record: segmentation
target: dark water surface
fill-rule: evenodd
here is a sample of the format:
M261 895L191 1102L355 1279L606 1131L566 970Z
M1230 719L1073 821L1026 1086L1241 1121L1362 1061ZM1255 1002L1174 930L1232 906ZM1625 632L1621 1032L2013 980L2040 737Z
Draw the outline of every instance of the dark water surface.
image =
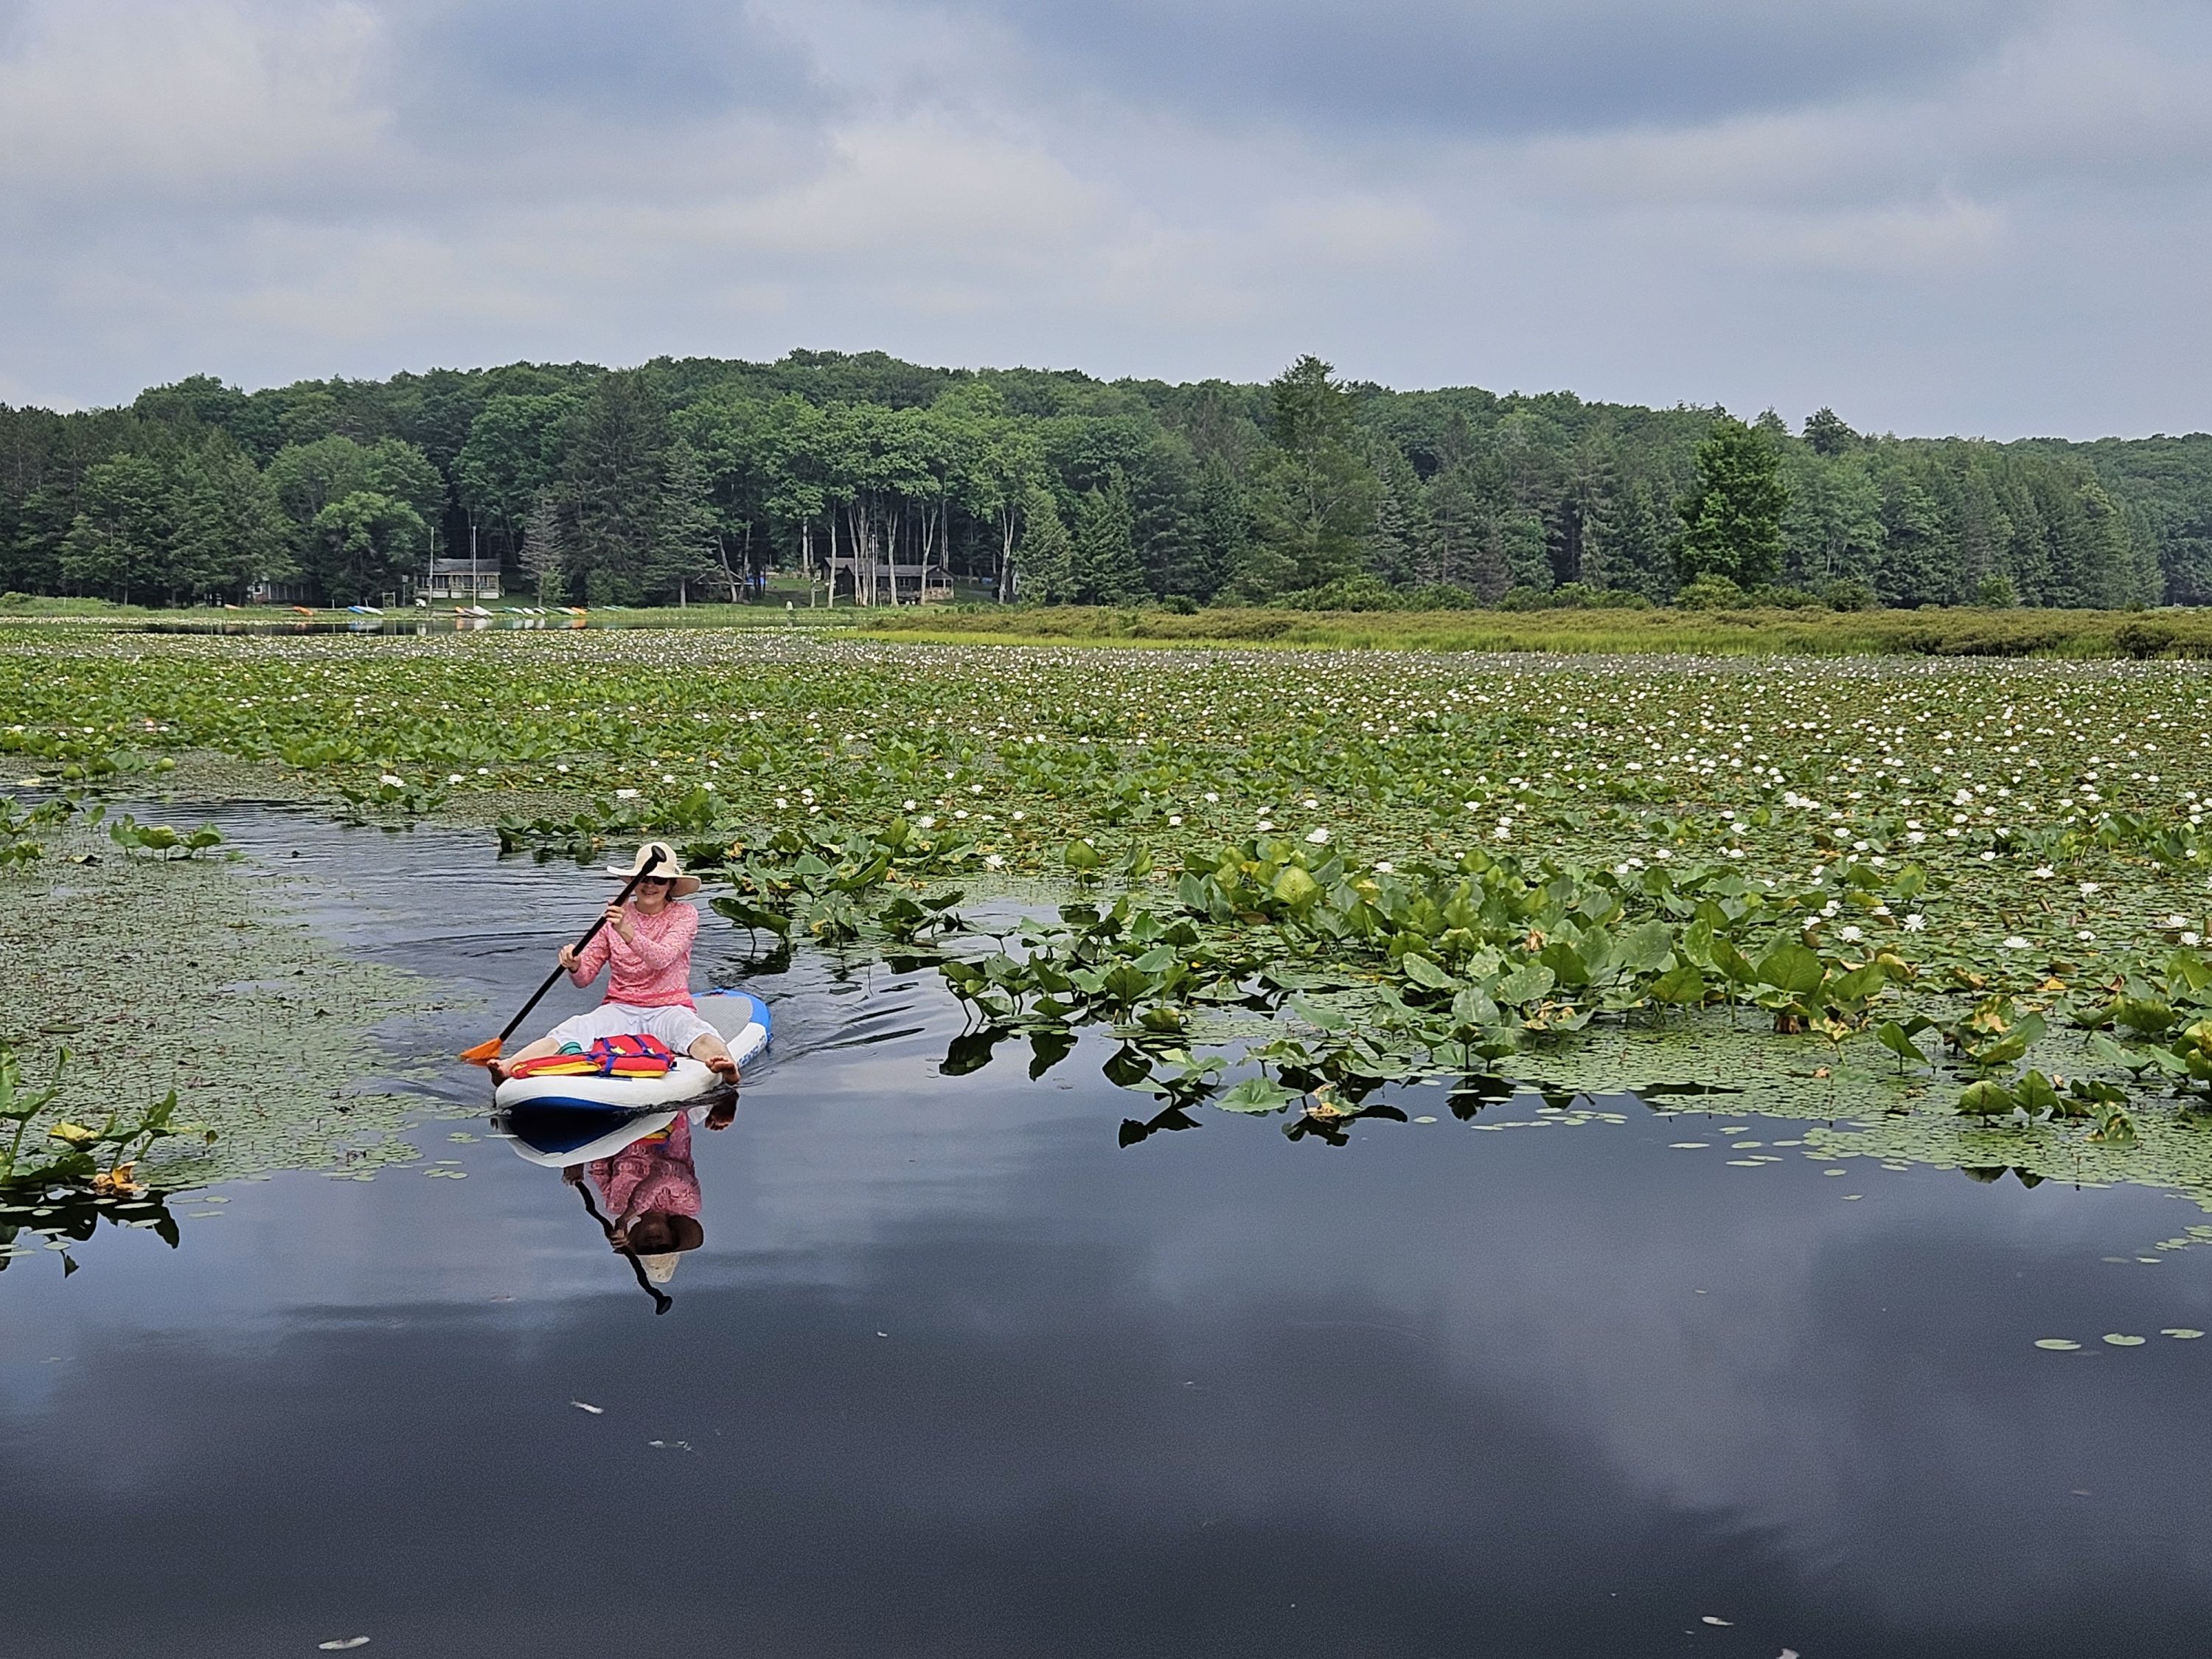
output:
M366 1634L370 1655L1127 1656L2015 1656L2198 1651L2212 1567L2212 1342L2160 1338L2161 1327L2212 1328L2212 1254L2148 1248L2201 1218L2173 1198L1851 1165L1843 1180L1797 1157L1754 1170L1668 1146L1746 1121L1769 1143L1805 1126L1613 1103L1629 1121L1482 1133L1452 1119L1437 1089L1399 1097L1438 1122L1358 1124L1342 1149L1223 1113L1122 1148L1117 1131L1143 1102L1103 1080L1094 1042L1032 1082L1021 1044L974 1076L937 1075L959 1016L930 975L800 963L750 983L776 1006L778 1036L728 1132L696 1136L707 1244L684 1259L660 1317L568 1189L477 1123L426 1116L414 1138L466 1181L392 1170L366 1183L294 1174L175 1200L182 1244L109 1227L71 1252L16 1259L0 1279L0 1486L14 1500L0 1649L10 1659L284 1655ZM440 831L392 836L227 808L233 840L327 884L319 923L355 948L483 994L493 1011L394 1028L400 1050L441 1054L493 1030L602 890L571 869L492 865L478 840ZM480 1076L457 1066L436 1085L455 1104L482 1097ZM1526 1097L1478 1120L1532 1121Z

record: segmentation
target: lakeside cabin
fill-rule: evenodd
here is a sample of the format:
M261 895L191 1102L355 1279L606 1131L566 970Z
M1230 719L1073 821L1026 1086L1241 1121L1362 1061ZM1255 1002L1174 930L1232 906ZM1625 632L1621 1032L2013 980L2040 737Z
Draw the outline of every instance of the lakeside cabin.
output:
M898 562L839 556L830 560L830 602L833 606L841 599L857 606L951 601L955 593L950 570L938 562Z
M425 581L416 589L419 596L428 600L496 600L502 598L500 564L496 559L474 561L465 558L433 558Z

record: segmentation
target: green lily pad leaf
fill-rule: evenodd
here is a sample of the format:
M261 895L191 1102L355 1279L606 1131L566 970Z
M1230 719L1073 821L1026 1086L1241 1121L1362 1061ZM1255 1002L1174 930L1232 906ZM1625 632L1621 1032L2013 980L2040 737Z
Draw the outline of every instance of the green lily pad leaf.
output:
M1520 1005L1538 1000L1553 988L1556 981L1552 970L1540 963L1527 963L1499 981L1495 990L1495 998L1501 1003Z
M2101 1340L2107 1345L2121 1347L2130 1347L2145 1345L2148 1339L2138 1335L2112 1333L2104 1334Z
M2054 1352L2069 1352L2081 1350L2081 1344L2071 1340L2061 1338L2038 1339L2034 1344L2037 1348Z
M1243 1079L1214 1100L1212 1103L1226 1110L1258 1115L1275 1112L1299 1097L1297 1092L1263 1077L1252 1077Z
M1429 958L1417 952L1409 952L1400 959L1399 966L1407 979L1423 988L1438 990L1448 988L1455 983L1454 977Z
M1759 981L1794 995L1804 996L1820 988L1826 973L1819 956L1803 945L1792 942L1781 945L1759 962L1756 969Z
M1969 1085L1960 1096L1958 1109L1960 1113L1994 1115L2011 1111L2016 1103L2013 1092L1991 1079L1983 1079Z
M2161 1329L2160 1334L2176 1340L2185 1340L2201 1339L2205 1334L2203 1330L2188 1328L2166 1328Z

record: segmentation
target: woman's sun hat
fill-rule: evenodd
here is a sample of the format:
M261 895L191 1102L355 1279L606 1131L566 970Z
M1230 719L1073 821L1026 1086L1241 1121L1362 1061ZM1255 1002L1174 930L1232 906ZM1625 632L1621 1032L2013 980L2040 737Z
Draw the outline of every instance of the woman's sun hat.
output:
M684 1253L699 1249L704 1243L703 1228L693 1217L677 1215L665 1218L671 1235L669 1248L662 1252L638 1255L636 1258L651 1285L664 1285L672 1281Z
M674 848L664 841L648 841L640 847L629 866L607 866L608 875L626 878L636 876L646 870L648 860L659 856L650 872L656 877L665 876L672 878L670 897L682 897L697 890L702 884L697 877L682 872Z

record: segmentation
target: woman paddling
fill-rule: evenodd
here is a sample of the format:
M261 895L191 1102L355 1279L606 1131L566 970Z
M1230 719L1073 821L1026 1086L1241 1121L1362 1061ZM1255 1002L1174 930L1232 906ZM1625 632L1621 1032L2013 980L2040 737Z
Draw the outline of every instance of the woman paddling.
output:
M679 901L699 888L699 878L681 872L674 849L663 841L641 845L630 867L610 869L609 874L629 878L651 865L657 872L637 879L629 902L608 906L604 926L580 952L564 945L557 958L578 987L590 987L603 969L611 968L606 999L598 1009L561 1022L544 1036L489 1066L495 1082L503 1082L520 1062L558 1052L568 1042L585 1048L599 1038L629 1034L651 1035L675 1053L696 1057L728 1085L738 1082L738 1069L723 1037L696 1012L689 988L691 949L699 927L696 908Z

